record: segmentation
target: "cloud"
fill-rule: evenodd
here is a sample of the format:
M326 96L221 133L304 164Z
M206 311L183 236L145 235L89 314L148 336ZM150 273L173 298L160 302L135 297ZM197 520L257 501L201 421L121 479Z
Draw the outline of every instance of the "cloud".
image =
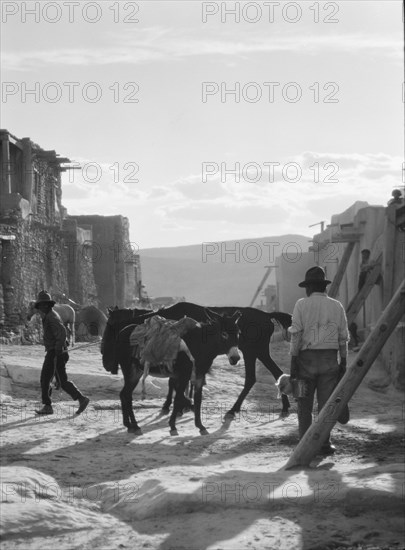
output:
M381 153L371 154L352 154L305 151L296 157L279 159L280 167L276 169L274 181L269 182L268 168L264 164L261 180L255 183L241 178L238 183L233 177L222 181L220 173L215 174L209 182L203 183L202 177L195 174L170 182L153 185L148 188L148 181L142 182L142 188L126 186L116 183L111 179L105 179L95 186L79 180L63 185L63 203L70 213L101 213L106 215L121 214L128 217L135 227L140 227L147 233L161 231L173 234L197 234L203 230L207 234L225 238L237 232L247 236L253 234L278 234L295 232L305 234L309 231L308 226L323 220L328 223L332 215L343 211L359 200L366 201L370 204L385 205L391 196L391 192L401 181L402 158ZM299 181L293 182L283 180L281 167L289 163L297 163L303 172ZM337 167L335 184L328 182L326 178L331 172L322 168L329 163L334 163ZM313 166L315 162L319 164L319 181L315 183Z
M182 198L193 200L214 200L228 195L226 188L217 177L209 181L203 181L202 175L192 175L186 178L183 178L173 183L170 187L172 190L177 192Z
M282 221L288 215L288 211L271 205L256 203L247 204L232 202L220 202L214 203L201 200L198 204L194 203L180 205L162 206L159 211L167 218L172 219L190 220L216 223L217 221L231 223L240 225L263 224L268 222L271 218L272 222Z
M255 33L240 31L236 40L234 33L221 29L220 38L217 32L205 32L201 39L198 31L182 31L178 29L151 27L137 30L135 37L133 32L121 32L119 36L113 33L108 33L108 45L100 46L59 48L9 52L3 48L2 62L3 70L31 70L50 65L81 66L129 65L151 63L162 61L168 62L194 57L209 56L238 57L245 59L251 54L288 52L313 55L319 53L343 53L352 55L356 53L379 54L402 60L402 41L391 37L356 33L315 35L299 34L284 35L260 31L257 28ZM110 46L117 43L121 46Z

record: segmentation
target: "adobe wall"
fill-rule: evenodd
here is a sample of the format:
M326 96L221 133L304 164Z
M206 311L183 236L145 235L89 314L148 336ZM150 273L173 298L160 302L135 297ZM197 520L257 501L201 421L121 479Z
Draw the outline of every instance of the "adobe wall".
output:
M299 287L298 284L303 281L307 270L315 265L313 252L303 252L295 257L293 253L282 255L276 259L276 273L278 304L279 311L292 314L296 301L301 298L305 297L305 290Z
M110 306L126 307L126 301L127 287L135 286L135 281L126 281L127 270L125 263L131 253L129 241L129 227L128 220L122 216L79 215L81 216L70 216L77 221L78 225L91 225L93 229L92 258L94 275L100 307L103 311Z
M350 231L359 232L359 241L355 245L336 297L346 308L350 301L357 294L361 259L361 250L368 248L371 252L370 260L376 260L380 254L384 253L387 218L387 208L382 206L368 206L353 209L351 219L347 211L339 215L333 216L331 226L323 232L314 236L314 243L319 254L318 262L326 271L328 278L332 280L336 274L347 244L342 242L330 242L332 238L337 236L339 225L352 224ZM404 323L400 323L390 337L379 355L376 364L382 367L386 378L378 383L383 386L392 382L397 388L401 389L405 387ZM383 298L384 284L384 271L367 298L355 321L360 335L364 340L374 327L384 308ZM397 230L396 235L394 255L393 294L403 280L405 273L404 266L405 234Z
M69 298L81 306L92 305L98 307L99 303L97 295L97 289L95 281L94 272L93 252L91 247L92 239L92 230L79 227L75 219L69 217L63 221L63 227L67 260L67 273L69 292Z

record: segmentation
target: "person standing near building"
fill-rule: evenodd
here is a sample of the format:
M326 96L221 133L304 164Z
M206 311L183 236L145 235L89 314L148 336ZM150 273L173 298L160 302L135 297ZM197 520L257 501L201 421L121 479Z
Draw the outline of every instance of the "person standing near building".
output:
M290 351L291 355L291 379L305 380L306 390L305 397L297 397L298 411L299 437L301 439L312 423L312 414L315 391L317 395L318 407L318 414L327 401L346 369L349 335L345 311L340 301L327 297L326 286L332 282L325 278L325 271L318 265L308 270L305 275L305 280L297 285L306 290L307 297L299 299L296 303L293 311L292 324L289 330L291 337ZM333 454L336 450L328 438L321 448L321 454Z
M78 400L79 404L76 414L80 414L85 410L89 403L89 398L83 395L73 383L68 380L66 372L66 364L69 359L67 348L67 334L66 329L59 316L53 309L55 302L47 291L43 290L38 294L37 300L34 307L38 310L42 320L43 328L43 339L46 352L45 359L42 367L40 379L43 408L35 412L40 415L50 415L54 413L52 405L50 384L54 376L62 389L71 396L73 400Z

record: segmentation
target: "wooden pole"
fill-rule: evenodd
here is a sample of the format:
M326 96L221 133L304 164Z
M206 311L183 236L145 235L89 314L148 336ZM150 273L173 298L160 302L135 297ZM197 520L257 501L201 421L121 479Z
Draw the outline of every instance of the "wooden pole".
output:
M2 165L1 176L1 194L11 194L12 190L11 176L12 170L16 171L16 166L11 166L10 157L9 138L8 134L3 134L0 142L1 146Z
M322 445L327 438L341 413L368 371L387 340L404 314L405 296L405 282L403 282L381 315L373 331L372 331L351 365L320 412L316 422L313 422L293 452L284 469L289 469L300 466L309 466L310 462L318 453Z
M381 273L381 269L382 254L380 254L371 270L368 274L365 282L363 286L353 298L348 305L346 309L347 321L349 326L355 320L363 305L366 299L370 293L376 282Z
M393 291L395 256L396 226L396 204L391 204L386 209L386 215L384 236L385 240L384 244L383 265L383 307L387 306Z
M339 288L348 264L353 250L356 243L355 241L347 243L347 244L340 263L336 274L329 289L328 294L331 298L336 298L337 294L338 294Z
M265 282L269 276L273 268L273 266L267 266L266 272L255 293L254 296L249 305L249 307L253 307L254 304Z

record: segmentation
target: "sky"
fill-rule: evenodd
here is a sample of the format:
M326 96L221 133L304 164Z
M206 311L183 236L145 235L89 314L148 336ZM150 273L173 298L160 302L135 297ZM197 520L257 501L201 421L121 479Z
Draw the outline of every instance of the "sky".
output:
M343 211L359 200L385 206L394 188L403 185L403 22L401 1L313 2L244 2L154 1L142 2L25 2L3 1L1 22L2 127L19 138L30 137L35 143L73 161L78 169L63 173L63 203L69 214L124 215L130 220L130 238L140 249L289 234L314 235L320 227L308 227Z

